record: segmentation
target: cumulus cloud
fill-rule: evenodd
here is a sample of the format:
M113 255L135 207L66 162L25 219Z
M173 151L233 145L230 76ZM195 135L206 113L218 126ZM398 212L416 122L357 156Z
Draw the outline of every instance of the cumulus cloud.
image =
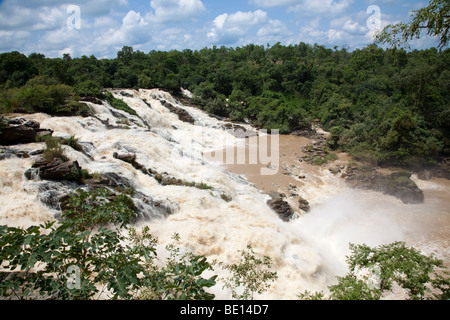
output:
M255 26L261 25L270 21L267 15L267 12L260 10L245 12L239 11L232 14L225 13L216 17L213 23L213 27L207 35L209 39L213 42L225 44L232 44L238 42L240 37L247 35L250 29Z
M55 7L45 7L37 9L22 7L16 5L12 6L5 2L0 13L0 29L5 30L15 30L34 31L39 30L52 29L64 23L66 18L65 10L61 6Z
M48 57L61 57L63 53L69 53L73 56L92 55L99 57L114 57L121 46L133 46L136 50L147 51L155 49L165 50L178 49L198 49L215 44L231 46L253 43L260 44L280 42L284 44L297 43L301 41L332 46L346 44L352 48L365 46L373 41L373 30L368 30L367 23L369 15L364 7L374 1L368 0L363 4L351 5L354 0L248 0L241 4L247 9L217 12L214 5L206 7L203 0L149 0L142 2L123 0L4 0L0 0L0 52L4 52L17 50L26 54L37 52L43 53ZM399 4L390 0L378 0L382 9L381 27L408 17L406 11L416 8L417 3L405 8L403 4ZM66 12L69 5L79 6L81 15L81 29L70 28L68 23L71 13ZM422 41L413 42L416 47L427 46L428 42ZM388 11L393 7L404 14ZM248 9L248 4L256 7ZM208 17L211 13L215 18ZM272 14L277 15L275 20Z
M127 14L122 20L122 24L120 28L116 29L111 29L105 34L100 36L97 40L99 45L114 46L114 47L127 45L128 46L132 46L141 44L147 42L151 40L150 30L149 25L141 15L140 13L132 10L127 13Z
M106 14L110 12L111 8L117 7L124 6L128 5L128 0L97 0L93 1L89 0L38 0L40 1L32 0L22 0L18 1L14 0L4 0L2 4L2 9L6 8L17 7L23 9L38 10L42 8L58 8L62 7L66 8L70 5L77 5L81 7L83 14L88 15L93 15Z

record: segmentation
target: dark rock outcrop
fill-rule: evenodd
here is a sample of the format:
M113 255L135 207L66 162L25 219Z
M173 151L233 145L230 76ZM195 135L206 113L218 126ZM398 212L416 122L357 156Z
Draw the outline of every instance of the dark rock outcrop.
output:
M291 220L295 212L294 211L287 201L285 201L283 195L280 194L275 192L271 192L269 195L273 198L266 203L270 206L269 207L277 213L282 220L287 222Z
M25 176L30 179L34 175L36 175L43 180L52 180L59 181L63 180L74 181L80 181L82 177L82 169L79 165L77 161L65 161L59 158L54 158L51 162L47 162L44 158L40 158L33 164L32 169L25 171Z
M30 153L26 151L16 150L9 149L5 148L0 148L0 161L3 160L13 158L28 158L30 157Z
M1 126L3 127L0 134L0 145L9 145L24 144L36 142L36 138L39 136L48 136L53 134L53 131L49 129L41 129L39 122L32 120L27 120L23 118L15 118L17 119L4 120L5 123Z
M309 202L306 200L300 197L299 202L299 207L301 210L305 212L309 212L311 208Z
M161 102L163 106L170 110L171 112L177 114L180 120L181 121L193 124L195 123L195 119L185 110L181 108L177 107L166 101L162 100Z

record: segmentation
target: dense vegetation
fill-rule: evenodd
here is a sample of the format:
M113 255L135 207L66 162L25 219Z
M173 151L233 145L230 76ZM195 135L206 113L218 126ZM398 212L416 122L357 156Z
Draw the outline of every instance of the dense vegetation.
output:
M403 49L382 49L374 45L350 53L345 49L329 49L322 46L301 44L286 46L278 44L271 47L251 45L236 48L216 47L194 51L190 50L165 52L157 51L144 53L125 46L114 59L98 59L93 56L73 59L66 53L63 58L49 59L37 53L26 56L18 52L0 54L0 112L45 112L57 115L84 113L83 106L77 102L84 97L103 97L101 91L107 87L130 88L162 88L178 94L181 86L195 93L194 102L206 111L238 121L248 119L256 126L268 129L280 129L283 134L307 128L313 120L319 119L324 128L332 132L332 147L348 151L354 155L378 164L423 165L435 162L439 157L450 154L450 50L439 51L435 49L408 52Z

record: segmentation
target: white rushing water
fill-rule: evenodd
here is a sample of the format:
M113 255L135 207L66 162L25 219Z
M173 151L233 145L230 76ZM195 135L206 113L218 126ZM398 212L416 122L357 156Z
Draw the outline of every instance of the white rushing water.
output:
M198 254L227 263L236 262L240 258L239 250L244 250L249 243L257 254L272 257L279 278L268 292L259 299L295 299L300 292L322 290L335 281L335 277L346 273L345 257L350 242L375 245L404 241L417 245L427 253L436 252L441 258L448 259L447 229L439 229L442 235L436 238L428 237L437 224L425 222L439 220L448 223L448 194L450 187L445 181L422 182L421 186L430 200L422 205L405 205L394 198L367 191L349 190L339 178L325 170L316 172L310 184L306 183L300 193L314 204L311 212L291 222L284 222L266 204L269 197L258 190L242 176L230 173L223 165L204 159L203 153L225 149L243 141L224 129L224 122L210 117L198 109L182 105L169 94L160 90L115 90L113 95L122 99L140 115L136 117L113 109L106 103L102 105L88 104L95 112L95 117L79 117L55 118L42 114L23 116L39 121L42 127L54 130L54 136L74 136L89 149L90 157L69 148L65 148L67 156L92 173L114 173L131 181L134 189L171 208L172 214L166 217L150 212L151 220L142 221L137 227L148 226L161 243L168 243L175 232L182 238L180 245ZM34 158L26 159L8 159L0 162L0 201L0 223L17 226L28 226L53 219L55 212L43 205L39 199L39 180L27 181L22 174L33 164ZM211 185L215 190L203 190L181 186L162 186L156 180L114 157L114 152L135 154L138 163L175 178ZM197 126L183 122L160 102L163 100L187 111L196 121ZM212 289L218 299L230 299L232 294L218 285ZM30 144L19 149L35 150L41 148L42 144ZM228 202L221 198L222 193L233 199ZM122 128L108 129L106 123Z

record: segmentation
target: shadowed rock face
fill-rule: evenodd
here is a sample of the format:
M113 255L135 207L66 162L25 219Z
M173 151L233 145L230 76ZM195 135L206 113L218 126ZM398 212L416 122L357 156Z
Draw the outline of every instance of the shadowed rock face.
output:
M406 204L419 204L424 202L424 195L423 191L419 189L415 182L410 179L412 173L406 172L395 172L389 175L384 175L379 173L374 169L366 169L362 170L357 168L353 168L349 167L346 172L346 180L349 185L354 188L367 189L379 192L396 197Z

